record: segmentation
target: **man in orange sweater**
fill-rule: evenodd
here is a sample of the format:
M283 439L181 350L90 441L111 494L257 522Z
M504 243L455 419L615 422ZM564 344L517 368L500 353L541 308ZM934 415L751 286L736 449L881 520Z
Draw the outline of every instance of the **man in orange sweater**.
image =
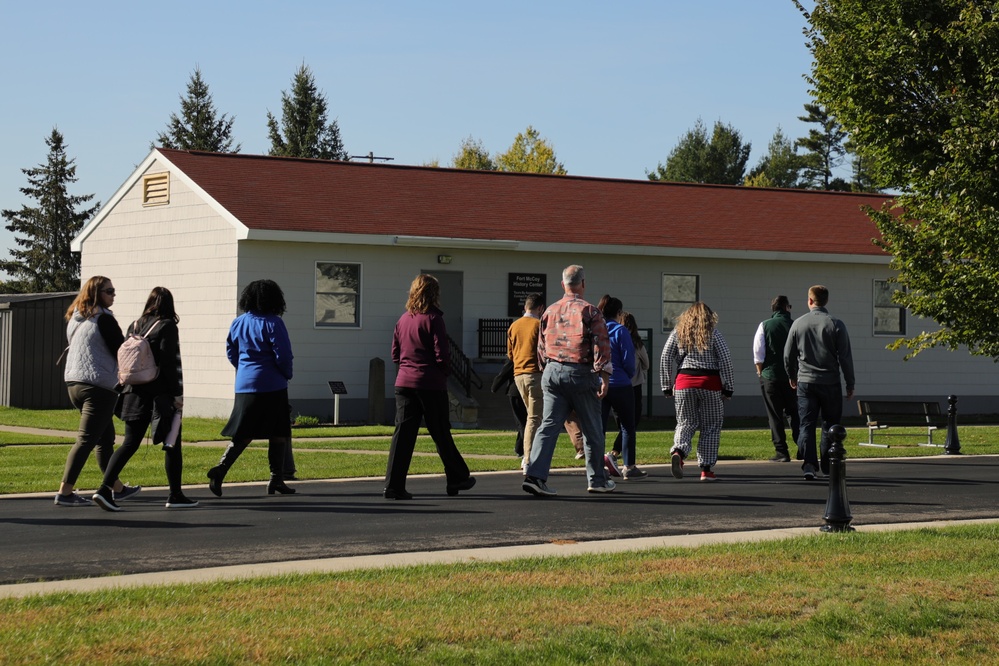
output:
M514 363L514 381L526 407L527 417L524 434L524 456L521 467L526 467L535 432L540 424L543 412L542 370L538 360L538 344L540 324L540 317L545 308L544 297L539 293L532 293L525 299L523 316L512 323L508 330L507 341L508 356Z

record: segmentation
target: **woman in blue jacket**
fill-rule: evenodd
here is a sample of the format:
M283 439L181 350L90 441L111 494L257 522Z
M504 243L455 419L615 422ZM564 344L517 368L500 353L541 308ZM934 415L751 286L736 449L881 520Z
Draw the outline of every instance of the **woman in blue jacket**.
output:
M622 436L621 447L623 471L619 470L610 456L605 456L605 463L610 474L621 476L627 481L646 477L648 473L637 467L635 449L636 431L635 401L632 380L636 371L636 354L630 331L620 323L620 318L624 308L621 300L614 297L606 296L601 299L600 306L606 322L612 357L613 372L610 378L608 392L602 402L602 413L605 431L607 427L611 410L615 412Z
M270 280L258 280L247 285L240 297L239 306L243 313L232 322L226 344L227 358L236 369L234 406L229 420L221 434L232 439L218 465L208 471L209 489L216 496L222 496L222 483L230 467L253 439L268 439L268 457L270 477L267 493L293 494L295 490L285 484L285 457L291 444L290 410L287 386L293 375L293 357L288 331L281 317L287 308L280 286Z

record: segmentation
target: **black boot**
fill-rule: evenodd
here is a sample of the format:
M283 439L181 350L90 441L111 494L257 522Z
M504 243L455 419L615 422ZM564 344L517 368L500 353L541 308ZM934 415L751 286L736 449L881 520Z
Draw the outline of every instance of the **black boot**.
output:
M217 466L212 468L208 471L207 476L209 479L209 489L215 496L220 497L222 496L222 483L227 470L221 466Z
M267 491L268 495L272 495L276 493L283 494L293 494L297 491L295 489L287 485L281 476L277 476L272 474L272 475L267 487Z

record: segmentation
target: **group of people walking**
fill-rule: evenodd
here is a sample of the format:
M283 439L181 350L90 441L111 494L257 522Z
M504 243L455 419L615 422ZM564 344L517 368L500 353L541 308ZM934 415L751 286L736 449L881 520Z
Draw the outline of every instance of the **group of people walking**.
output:
M587 492L613 493L616 477L630 481L648 477L637 464L636 425L641 414L643 387L650 363L634 318L619 298L605 294L596 307L585 300L586 282L583 266L570 265L562 273L563 298L546 308L542 294L529 295L523 313L508 329L509 378L522 405L523 490L540 498L558 494L547 482L556 443L562 431L567 430L586 466ZM68 343L64 376L71 402L82 413L77 439L69 453L55 505L84 507L94 502L107 511L120 511L119 502L135 496L142 488L125 484L118 478L149 430L154 444L164 444L166 474L170 490L166 508L193 508L199 504L184 495L181 483L183 464L180 432L167 433L183 406L183 381L177 312L169 289L153 288L139 318L127 327L127 336L145 336L160 371L154 380L141 384L120 384L116 356L125 339L111 310L116 292L109 277L90 277L66 313ZM792 323L788 297L779 295L772 303L773 316L760 324L753 341L753 354L770 423L776 461L791 461L784 426L789 423L806 480L828 471L826 430L842 418L841 372L849 400L855 389L849 338L844 325L827 312L828 290L817 284L808 291L809 313ZM226 474L253 439L268 439L269 494L295 494L286 481L295 479L288 384L293 376L293 351L282 316L287 308L282 289L269 279L248 284L238 300L241 313L230 325L225 354L235 369L235 397L232 412L221 434L231 439L218 464L207 471L209 491L221 498ZM404 311L393 331L391 356L398 369L395 384L395 425L386 470L384 497L389 500L411 500L406 484L421 421L425 423L444 467L448 496L471 489L476 481L452 439L447 388L451 353L436 277L422 273L412 281ZM714 482L725 401L733 395L734 375L729 347L717 327L718 317L704 302L695 302L678 317L663 349L659 366L662 392L675 400L677 423L670 455L672 476L682 478L695 433L699 433L696 452L701 481ZM91 500L78 495L74 486L91 451L95 451L104 479ZM114 414L126 423L123 445L114 451ZM613 412L618 436L608 453L604 436ZM823 437L817 451L815 430L821 415Z
M120 383L117 353L126 339L111 310L116 292L109 277L93 276L85 284L66 312L68 345L65 355L64 377L71 402L82 413L77 439L70 451L55 502L57 506L79 507L95 504L108 511L121 511L120 501L134 497L142 487L124 485L118 477L149 431L153 444L163 444L166 475L169 486L167 509L195 508L200 503L187 497L182 490L183 454L180 428L170 431L183 406L183 378L177 314L172 293L164 287L153 288L138 319L128 326L127 335L145 337L158 370L153 380L142 384ZM269 439L268 456L271 473L268 493L290 494L295 491L284 482L294 475L287 387L293 373L291 344L282 318L286 305L281 287L269 279L251 282L241 293L239 306L243 313L233 321L226 342L226 355L236 370L234 409L222 435L232 438L218 465L208 471L209 489L217 496L222 496L222 483L230 467L253 439ZM74 487L90 453L95 450L104 481L91 499L79 495ZM126 424L123 445L114 451L115 431L112 418L116 415Z

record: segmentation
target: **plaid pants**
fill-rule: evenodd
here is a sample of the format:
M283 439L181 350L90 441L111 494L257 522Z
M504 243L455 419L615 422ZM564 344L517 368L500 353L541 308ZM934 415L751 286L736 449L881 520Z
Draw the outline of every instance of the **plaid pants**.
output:
M703 468L709 468L716 464L718 455L720 438L724 414L723 397L720 391L697 388L679 389L674 391L677 424L672 451L680 451L684 458L689 456L694 432L700 430L697 448L697 457L699 465Z

